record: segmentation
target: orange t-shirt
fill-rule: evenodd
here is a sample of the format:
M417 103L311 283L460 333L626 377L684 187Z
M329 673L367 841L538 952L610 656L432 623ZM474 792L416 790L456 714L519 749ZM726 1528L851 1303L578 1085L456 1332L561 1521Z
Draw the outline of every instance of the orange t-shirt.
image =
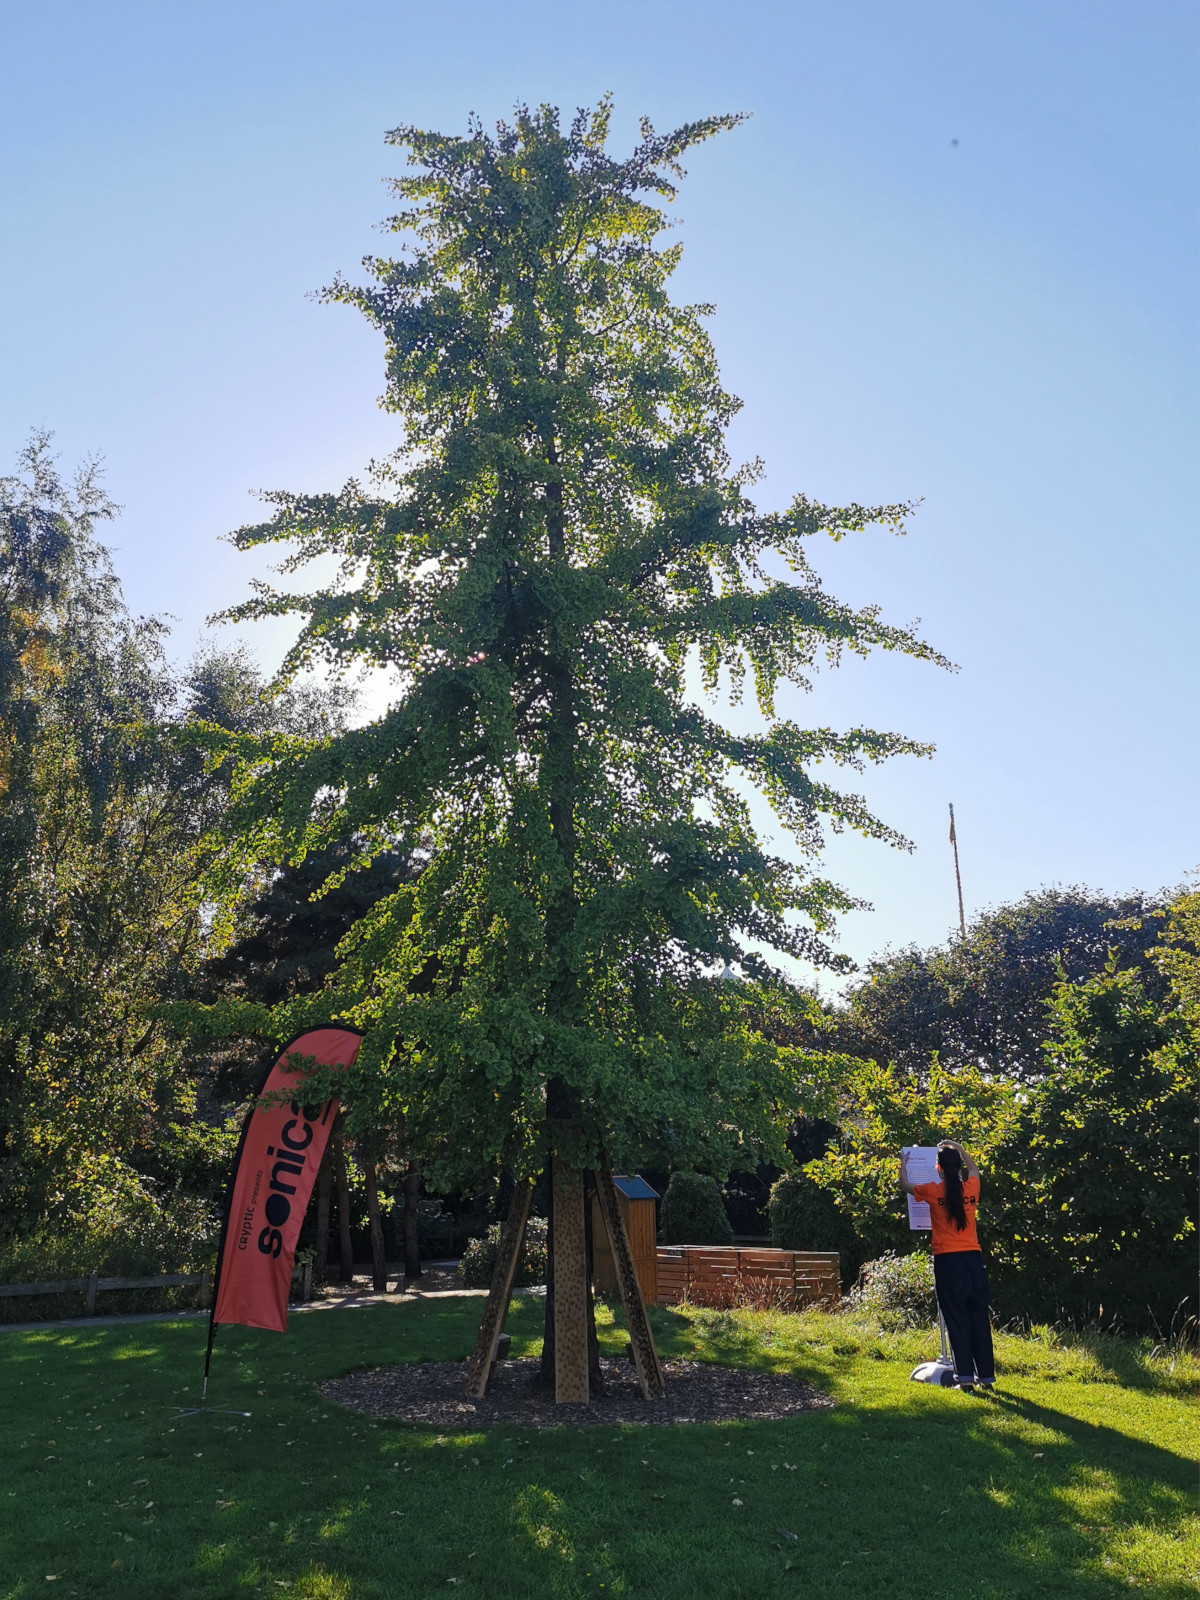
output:
M976 1251L980 1249L976 1228L976 1214L981 1185L977 1175L963 1180L962 1186L966 1225L961 1231L946 1209L943 1182L939 1181L916 1185L912 1191L914 1198L929 1204L932 1226L932 1249L934 1254L954 1252Z

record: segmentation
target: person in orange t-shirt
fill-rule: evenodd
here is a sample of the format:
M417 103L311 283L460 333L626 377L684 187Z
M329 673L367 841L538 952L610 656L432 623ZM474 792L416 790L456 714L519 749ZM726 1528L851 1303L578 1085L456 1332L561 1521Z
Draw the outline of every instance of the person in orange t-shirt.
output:
M907 1154L901 1155L900 1188L930 1208L936 1295L953 1352L956 1387L992 1389L994 1382L994 1360L990 1321L990 1290L976 1229L976 1216L981 1187L978 1167L961 1145L948 1139L938 1146L939 1182L912 1184L907 1177Z

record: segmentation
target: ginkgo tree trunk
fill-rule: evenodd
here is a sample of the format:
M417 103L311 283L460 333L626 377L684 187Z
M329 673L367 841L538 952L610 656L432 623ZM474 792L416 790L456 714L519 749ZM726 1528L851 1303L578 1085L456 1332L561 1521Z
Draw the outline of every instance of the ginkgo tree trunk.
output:
M805 688L818 661L879 648L939 661L915 635L827 595L808 558L814 536L842 537L875 522L901 528L907 506L825 508L800 495L784 512L760 512L749 496L757 468L732 468L724 437L737 403L722 390L702 306L676 305L667 290L681 247L660 242L684 152L740 120L718 116L660 135L647 124L628 158L610 155L608 102L564 125L554 108L522 109L491 133L474 121L462 138L402 128L389 135L414 170L396 181L398 251L366 262L367 283L334 282L325 297L359 309L386 340L386 406L398 420L396 452L336 493L272 493L270 519L235 534L241 548L281 544L288 575L318 561L324 581L312 588L263 586L230 617L299 619L283 680L313 665L387 670L389 706L367 724L317 740L241 740L241 771L214 888L232 896L263 860L287 861L353 836L365 857L388 848L411 851L421 870L357 922L327 992L277 1008L272 1027L291 1033L317 1015L349 1019L367 1035L345 1096L363 1127L403 1116L406 1146L433 1187L475 1185L502 1166L526 1176L544 1168L551 1147L578 1172L686 1165L720 1174L765 1157L786 1163L783 1136L798 1107L819 1100L830 1066L820 1057L774 1044L757 1024L767 990L786 990L780 958L844 966L827 943L835 914L857 903L816 868L825 823L900 845L905 842L825 773L927 748L895 733L801 728L776 705L781 684ZM749 674L766 731L732 733L697 691L740 690ZM762 794L795 847L771 854L754 833L747 794ZM727 963L749 981L720 984Z

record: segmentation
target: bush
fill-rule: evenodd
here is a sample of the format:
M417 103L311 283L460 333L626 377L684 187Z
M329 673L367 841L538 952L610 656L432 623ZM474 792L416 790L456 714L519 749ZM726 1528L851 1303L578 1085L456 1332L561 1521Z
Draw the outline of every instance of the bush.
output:
M659 1223L661 1242L670 1245L708 1245L727 1246L733 1243L733 1234L716 1182L711 1177L693 1172L677 1171L671 1177L661 1206Z
M0 1282L24 1284L83 1278L93 1273L103 1277L154 1277L166 1274L191 1274L214 1266L219 1223L215 1207L185 1192L158 1197L130 1170L110 1161L89 1186L67 1195L53 1217L0 1242ZM152 1311L196 1305L196 1288L184 1287L105 1292L99 1306L109 1314ZM83 1314L83 1293L72 1295L17 1297L0 1299L0 1323L59 1319Z
M464 1286L474 1288L490 1287L495 1267L502 1226L496 1222L490 1226L483 1237L470 1240L459 1263L458 1272ZM514 1286L540 1285L546 1282L548 1259L548 1224L545 1218L530 1218L527 1224L521 1255L514 1280Z
M889 1252L863 1266L857 1286L851 1298L854 1307L875 1317L883 1327L891 1330L926 1327L935 1321L937 1312L932 1256L923 1251L902 1255Z
M85 1191L73 1193L51 1218L4 1240L0 1248L0 1282L22 1283L88 1276L148 1276L193 1272L213 1267L220 1224L216 1207L193 1195L177 1193L161 1197L154 1195L137 1175L113 1162L107 1186L95 1183Z
M772 1187L768 1208L771 1242L777 1248L804 1251L837 1251L841 1259L843 1273L853 1272L858 1264L855 1232L850 1220L839 1210L834 1195L827 1189L819 1185L802 1169L784 1175Z

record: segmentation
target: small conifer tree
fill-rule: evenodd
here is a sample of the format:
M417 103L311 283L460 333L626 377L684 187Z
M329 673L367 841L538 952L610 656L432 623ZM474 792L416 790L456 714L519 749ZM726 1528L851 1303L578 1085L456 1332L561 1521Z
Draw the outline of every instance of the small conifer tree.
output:
M700 1245L727 1246L733 1244L733 1232L716 1183L710 1175L678 1170L672 1174L662 1202L659 1221L659 1232L662 1243L669 1245Z

